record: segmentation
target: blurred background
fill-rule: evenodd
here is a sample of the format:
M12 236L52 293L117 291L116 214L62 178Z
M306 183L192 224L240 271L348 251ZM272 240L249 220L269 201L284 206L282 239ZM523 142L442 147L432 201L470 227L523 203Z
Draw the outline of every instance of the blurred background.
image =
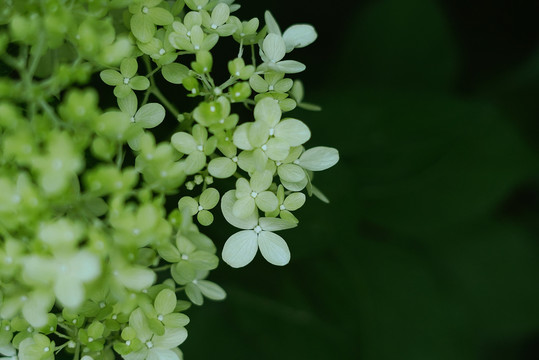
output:
M246 268L237 271L223 264L210 276L229 292L225 302L206 302L203 307L190 309L189 339L182 347L187 360L227 359L242 360L342 359L387 360L452 360L539 359L539 26L539 2L528 0L388 0L338 1L321 4L308 0L242 1L239 12L240 18L262 17L265 9L271 10L283 30L295 23L311 23L318 29L319 39L308 48L295 50L290 58L306 63L307 71L299 75L306 87L306 101L322 105L323 112L296 110L289 115L304 120L314 132L308 147L323 145L338 147L342 158L336 167L316 175L315 183L332 201L328 205L314 198L299 213L300 227L281 233L292 249L292 264L283 268L271 266L259 256ZM223 224L224 232L209 234L220 248L234 229Z

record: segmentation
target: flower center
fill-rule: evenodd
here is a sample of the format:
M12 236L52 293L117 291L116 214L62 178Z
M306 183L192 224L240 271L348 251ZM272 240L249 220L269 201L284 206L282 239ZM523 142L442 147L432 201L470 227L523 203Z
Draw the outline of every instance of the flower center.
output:
M254 191L250 194L252 196L250 197L256 198L258 195L258 193Z
M255 233L258 234L263 230L261 228L258 224L254 229Z
M142 13L147 14L149 11L148 7L144 6L142 9Z
M127 85L128 84L129 84L130 79L128 77L124 77L123 82L123 83Z

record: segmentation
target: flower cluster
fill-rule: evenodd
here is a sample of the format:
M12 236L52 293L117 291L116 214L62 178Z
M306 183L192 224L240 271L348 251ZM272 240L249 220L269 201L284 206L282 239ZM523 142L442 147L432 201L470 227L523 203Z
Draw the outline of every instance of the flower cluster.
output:
M313 173L337 164L338 150L322 146L305 149L311 133L304 121L285 115L297 107L317 111L317 106L303 102L303 85L287 76L305 71L305 65L289 58L288 54L317 40L312 25L293 25L282 33L272 15L266 11L263 26L257 18L243 21L232 14L240 7L231 0L62 0L26 1L0 0L0 61L4 70L0 78L0 351L6 359L45 360L66 352L75 359L183 359L178 347L186 338L189 319L184 313L193 304L202 306L204 299L221 300L227 296L221 287L207 278L221 258L232 267L243 267L253 260L258 250L269 263L281 266L290 262L290 250L278 231L296 227L299 221L293 212L304 205L306 194L326 198L312 183ZM217 245L200 230L222 215L238 232ZM212 49L223 40L239 50L236 58L214 63ZM193 108L188 108L177 93L199 100ZM212 73L228 73L228 79L218 85ZM99 98L113 97L115 106L104 108ZM158 126L169 129L165 138L152 130ZM98 74L102 84L91 83L93 74ZM228 188L226 179L235 177L235 184Z

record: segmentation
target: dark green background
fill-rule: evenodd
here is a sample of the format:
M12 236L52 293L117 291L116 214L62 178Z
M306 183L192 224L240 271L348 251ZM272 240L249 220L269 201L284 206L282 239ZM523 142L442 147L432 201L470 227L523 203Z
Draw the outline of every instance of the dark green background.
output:
M281 359L452 360L539 359L539 27L539 3L535 1L406 0L338 1L322 2L283 0L267 2L245 0L239 14L242 18L263 17L263 10L269 8L284 29L294 23L308 22L316 26L320 38L308 48L294 51L290 57L304 62L308 69L300 76L305 82L306 100L323 106L322 113L295 110L292 116L305 120L314 134L308 146L326 145L338 148L342 158L337 166L316 176L315 183L332 201L328 206L313 198L299 213L301 227L282 233L292 250L292 264L283 268L270 266L259 255L249 267L237 271L223 264L210 276L227 290L229 296L225 302L206 302L203 307L190 310L190 337L182 347L187 360L228 359ZM220 249L233 229L224 225L210 234Z

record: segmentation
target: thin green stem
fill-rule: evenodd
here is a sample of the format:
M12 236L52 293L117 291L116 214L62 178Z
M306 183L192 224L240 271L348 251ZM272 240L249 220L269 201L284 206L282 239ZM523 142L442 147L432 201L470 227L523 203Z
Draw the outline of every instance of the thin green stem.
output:
M56 114L52 108L44 99L40 99L38 102L40 106L47 115L54 121L56 126L61 126L61 121L57 114Z
M162 266L161 267L153 268L152 269L152 270L157 272L166 270L170 269L172 265L170 264Z
M39 40L35 51L31 56L31 58L30 65L28 69L28 74L27 76L31 79L32 79L43 54L43 51L46 44L46 33L44 32L40 32Z
M168 101L158 88L152 85L151 89L151 93L174 115L175 119L176 117L177 119L180 114L180 112L176 109L174 105Z
M118 151L116 160L116 164L119 170L120 169L121 169L124 159L124 153L123 144L121 143L119 143L118 147Z
M251 44L251 56L252 64L256 69L256 60L255 49L254 44Z

